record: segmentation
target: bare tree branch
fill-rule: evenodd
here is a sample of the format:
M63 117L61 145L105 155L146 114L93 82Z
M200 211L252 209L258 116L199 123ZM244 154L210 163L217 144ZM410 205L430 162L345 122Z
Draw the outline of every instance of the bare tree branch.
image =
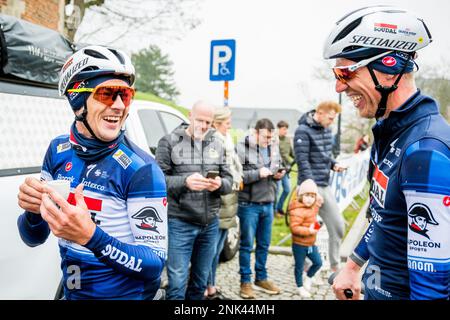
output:
M200 23L199 19L194 16L196 12L195 8L201 0L149 0L145 1L129 0L99 0L87 2L90 6L86 11L86 22L79 29L77 35L77 41L88 42L93 40L98 43L109 45L119 41L123 46L127 46L126 42L131 39L124 36L131 34L137 35L142 34L149 35L154 38L173 38L177 39L182 36L185 30L189 30L194 28ZM105 31L114 36L98 37ZM93 29L94 20L99 27Z

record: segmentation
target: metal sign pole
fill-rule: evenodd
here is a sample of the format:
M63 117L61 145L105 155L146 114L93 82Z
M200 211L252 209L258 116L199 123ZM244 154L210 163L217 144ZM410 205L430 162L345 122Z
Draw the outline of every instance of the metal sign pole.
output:
M229 83L228 81L224 81L224 106L227 107L228 105L229 89Z

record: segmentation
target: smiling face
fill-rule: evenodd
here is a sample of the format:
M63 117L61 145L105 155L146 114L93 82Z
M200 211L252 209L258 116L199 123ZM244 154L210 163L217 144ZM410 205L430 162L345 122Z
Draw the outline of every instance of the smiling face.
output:
M337 80L335 89L337 93L345 92L345 93L353 103L353 104L358 110L360 116L364 118L374 118L376 113L381 96L376 89L367 67L364 67L357 69L355 76L345 84ZM336 66L347 66L355 64L355 62L344 58L336 59ZM374 70L376 76L380 83L383 84L381 75L378 71Z
M103 103L98 101L93 98L93 94L91 94L86 102L88 110L87 121L92 130L98 139L107 142L112 141L118 137L127 117L129 111L129 107L125 107L119 94L113 104L109 107ZM125 81L117 79L112 79L101 83L101 86L109 85L122 86L129 86ZM82 122L77 122L77 127L82 134L89 138L93 138Z

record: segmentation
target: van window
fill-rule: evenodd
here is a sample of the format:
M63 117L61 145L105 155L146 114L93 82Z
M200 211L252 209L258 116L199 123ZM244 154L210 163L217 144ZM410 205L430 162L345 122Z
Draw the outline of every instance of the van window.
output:
M170 133L182 123L184 122L184 120L177 116L173 114L161 111L160 110L160 114L163 121L166 129L168 133Z
M139 110L138 113L143 128L146 136L147 143L151 152L154 153L156 149L158 143L161 138L165 135L165 131L164 127L156 110Z
M69 133L71 123L73 122L73 113L67 103L66 99L34 96L21 94L10 94L0 93L0 103L2 110L0 117L0 176L22 174L40 172L40 168L46 152L51 140L58 136ZM27 86L14 86L19 92L30 91L34 89Z

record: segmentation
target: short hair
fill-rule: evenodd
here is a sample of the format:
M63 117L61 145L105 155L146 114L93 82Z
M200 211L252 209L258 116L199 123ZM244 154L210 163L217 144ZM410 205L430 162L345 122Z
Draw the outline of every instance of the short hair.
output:
M255 130L258 131L262 129L272 130L276 129L275 128L272 122L272 121L266 118L265 118L258 120L255 125Z
M215 109L213 122L220 123L226 120L231 117L232 111L231 113L230 107L219 107Z
M289 126L289 125L286 121L282 120L277 123L277 128L284 128L282 127L288 128Z
M316 108L316 112L320 110L325 112L328 113L332 111L336 111L334 112L339 113L342 111L342 108L340 104L334 101L323 101L325 102L321 102Z

